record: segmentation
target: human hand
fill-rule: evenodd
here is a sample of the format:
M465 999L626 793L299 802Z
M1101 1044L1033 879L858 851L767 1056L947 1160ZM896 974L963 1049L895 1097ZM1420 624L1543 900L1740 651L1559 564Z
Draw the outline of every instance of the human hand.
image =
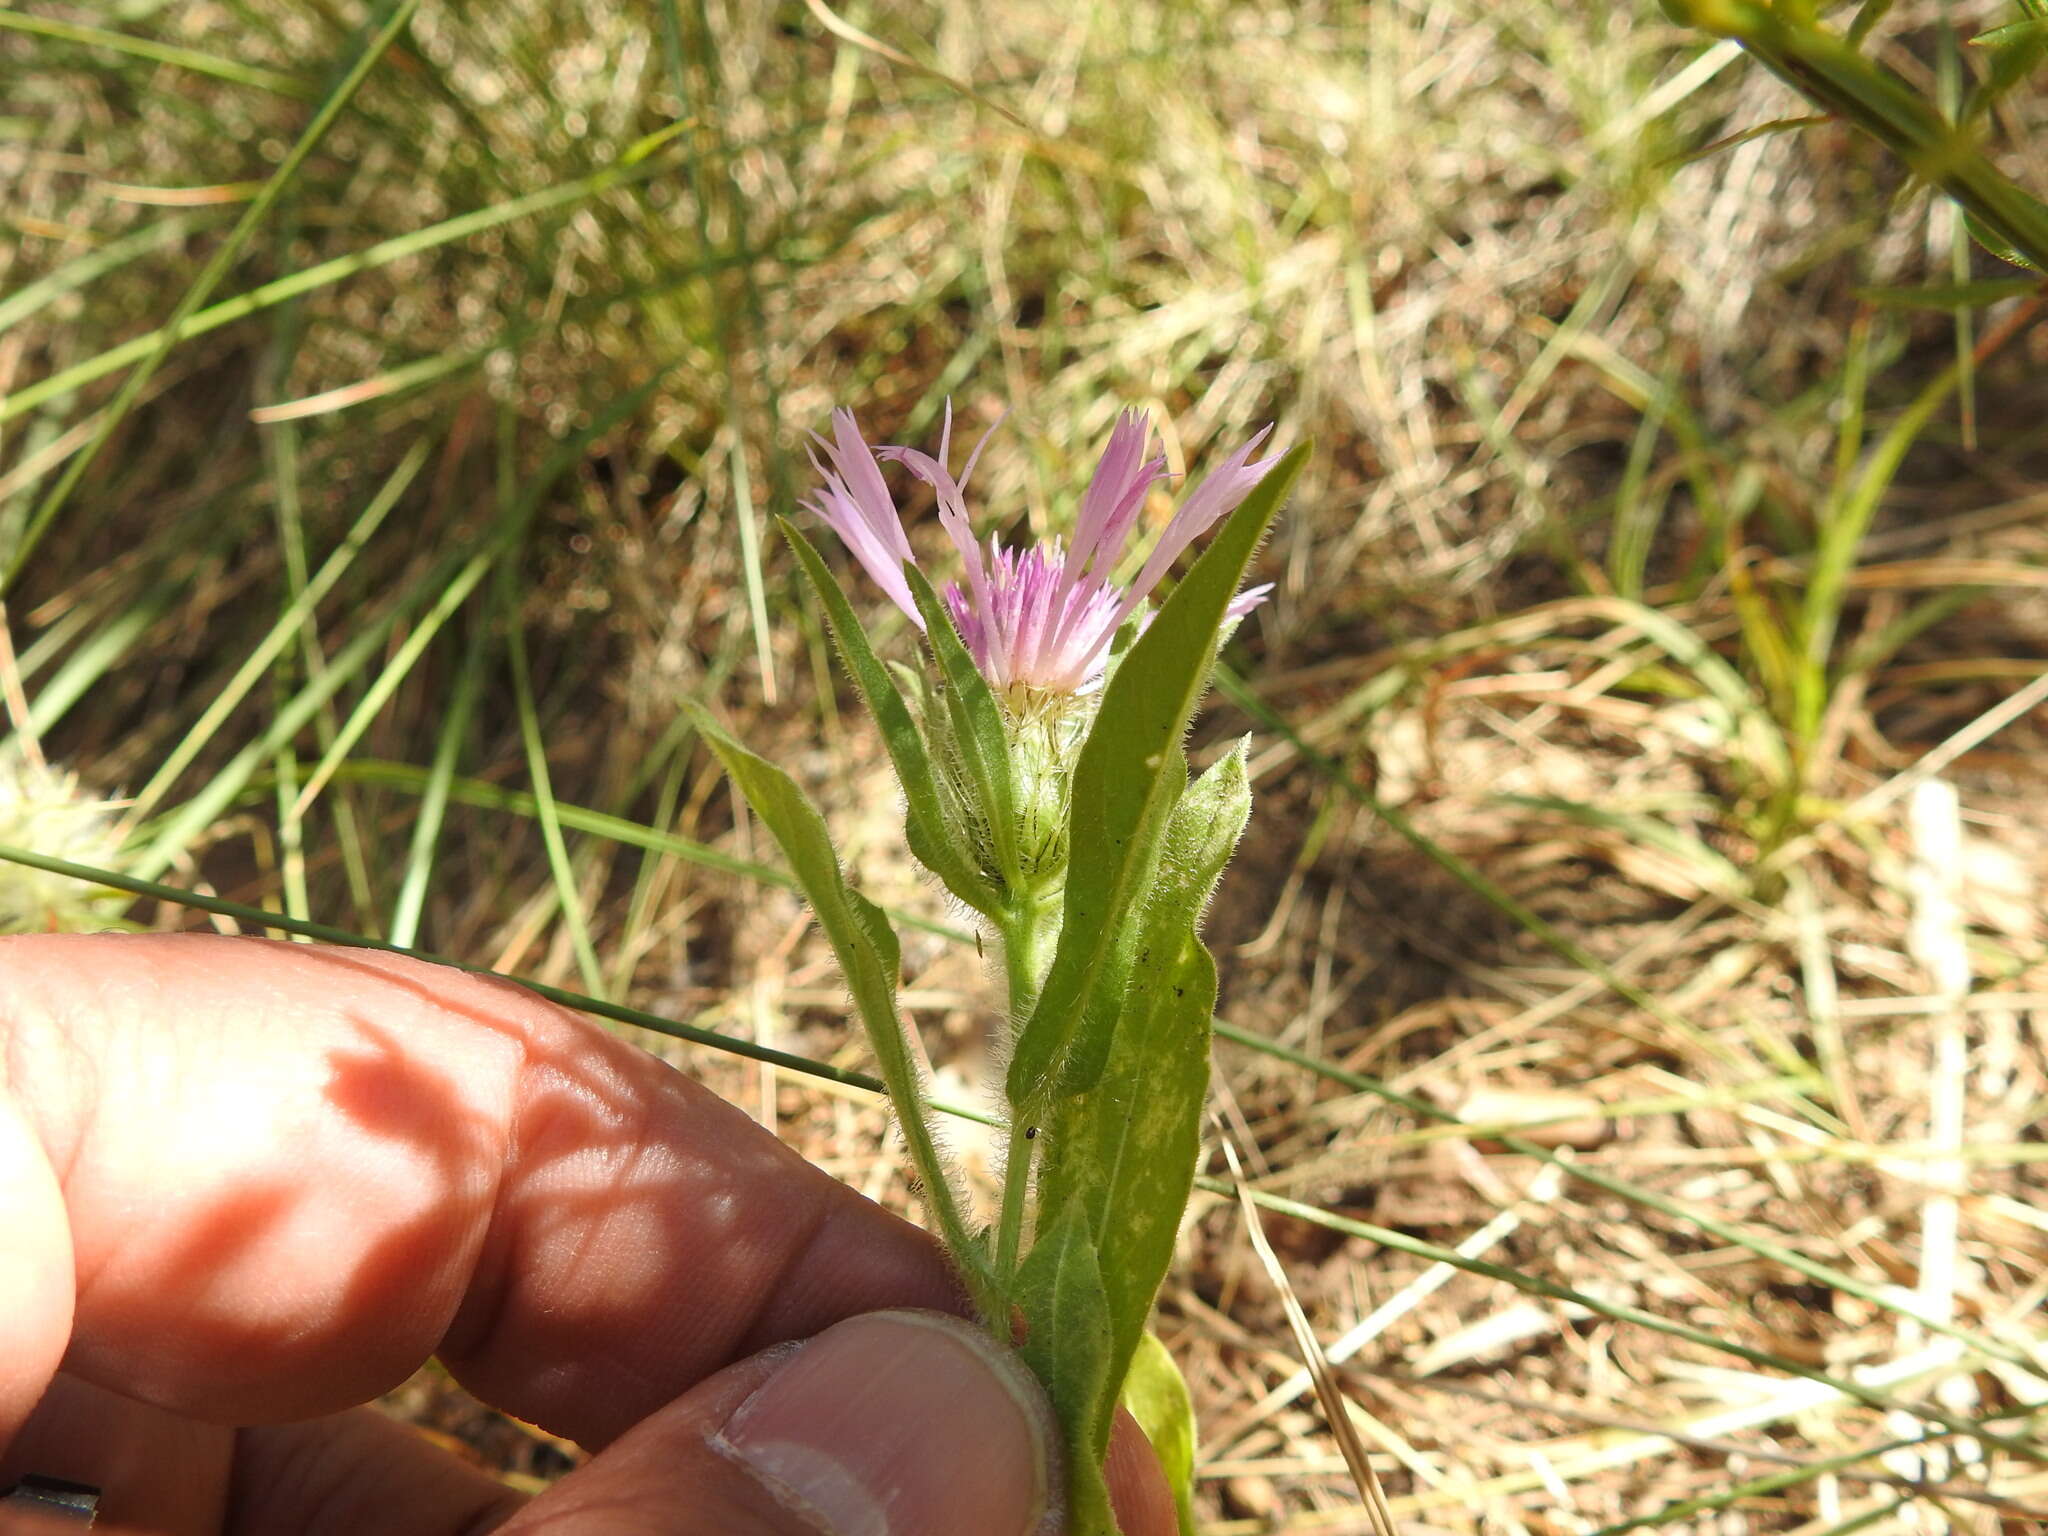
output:
M401 1536L547 1532L666 1536L1009 1536L1056 1529L1057 1432L1036 1382L959 1315L964 1304L935 1243L810 1165L708 1091L627 1044L513 986L382 953L212 937L99 935L0 939L0 1488L29 1471L102 1486L101 1529L199 1536L229 1532ZM479 1398L597 1451L587 1463L529 1502L363 1405L434 1354ZM1143 1436L1124 1419L1109 1458L1113 1495L1129 1536L1171 1536L1172 1504ZM32 1526L0 1515L0 1536Z

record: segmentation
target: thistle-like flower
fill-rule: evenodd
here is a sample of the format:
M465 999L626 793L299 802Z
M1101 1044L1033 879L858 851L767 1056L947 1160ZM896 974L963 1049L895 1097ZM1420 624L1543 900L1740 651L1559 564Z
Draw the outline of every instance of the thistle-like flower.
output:
M1071 547L1055 538L1029 547L1006 549L992 534L984 550L973 535L964 492L987 435L977 444L957 480L948 468L951 420L949 406L938 457L905 447L869 447L849 409L834 410L832 440L813 435L831 467L811 456L824 485L805 505L832 528L882 589L922 629L923 624L901 569L914 558L878 461L897 461L934 490L941 522L960 555L966 580L947 584L943 598L962 640L993 690L1009 699L1085 695L1100 688L1116 634L1142 607L1171 564L1193 541L1240 504L1278 459L1251 457L1272 430L1262 429L1206 477L1176 510L1151 552L1126 586L1115 579L1149 491L1167 473L1164 455L1147 456L1150 423L1136 410L1120 415L1080 506ZM1265 585L1240 592L1229 613L1242 618L1271 591Z

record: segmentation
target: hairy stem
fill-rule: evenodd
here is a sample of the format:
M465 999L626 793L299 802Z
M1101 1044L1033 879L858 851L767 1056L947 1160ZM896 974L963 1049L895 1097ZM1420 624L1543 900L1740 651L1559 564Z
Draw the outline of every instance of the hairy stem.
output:
M1057 907L1053 894L1041 891L1024 898L1004 914L1001 927L1010 1028L1017 1029L1035 1008L1055 930L1051 918ZM1004 1170L1004 1187L995 1248L995 1273L1006 1286L1014 1274L1021 1246L1037 1126L1028 1123L1022 1106L1012 1104ZM990 1319L992 1326L1007 1327L1007 1320Z

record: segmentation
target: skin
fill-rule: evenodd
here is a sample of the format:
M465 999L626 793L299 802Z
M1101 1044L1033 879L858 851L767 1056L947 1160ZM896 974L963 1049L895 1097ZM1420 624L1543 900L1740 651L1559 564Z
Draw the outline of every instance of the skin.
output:
M774 1369L773 1347L880 1308L966 1309L943 1255L926 1235L826 1176L708 1091L615 1037L512 986L378 953L205 936L96 936L0 938L0 1448L0 1487L29 1470L105 1486L101 1526L191 1536L238 1532L706 1531L765 1531L730 1465L704 1448L705 1437ZM530 1504L362 1404L401 1382L432 1354L481 1399L597 1452L587 1465ZM1171 1536L1172 1508L1150 1448L1126 1420L1110 1461L1119 1516L1129 1536Z

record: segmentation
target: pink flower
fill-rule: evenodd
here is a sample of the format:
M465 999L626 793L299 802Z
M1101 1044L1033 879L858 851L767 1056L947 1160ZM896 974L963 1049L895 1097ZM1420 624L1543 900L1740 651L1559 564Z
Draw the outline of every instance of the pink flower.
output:
M949 405L938 458L904 447L869 448L847 408L833 412L834 440L813 436L831 468L812 456L825 484L805 505L830 525L888 596L923 628L901 569L913 557L877 460L897 461L935 491L940 520L960 555L966 580L948 584L942 595L959 634L983 675L997 691L1083 694L1100 686L1114 635L1139 609L1179 554L1241 503L1278 458L1251 459L1272 428L1263 428L1208 475L1181 504L1128 587L1114 580L1151 486L1167 474L1164 455L1147 457L1149 423L1135 410L1120 415L1081 503L1071 548L1056 540L1009 550L991 535L984 552L974 539L963 494L986 434L956 480L948 470L951 420ZM1272 589L1263 585L1238 594L1228 610L1234 618L1250 612Z

